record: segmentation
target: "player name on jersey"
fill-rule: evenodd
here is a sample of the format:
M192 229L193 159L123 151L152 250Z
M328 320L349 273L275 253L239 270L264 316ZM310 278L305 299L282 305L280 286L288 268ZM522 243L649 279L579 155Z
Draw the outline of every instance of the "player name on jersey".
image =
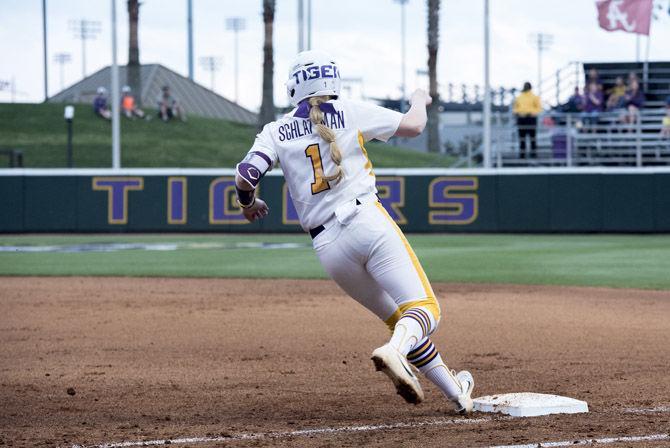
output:
M282 142L287 141L313 134L312 123L307 119L299 121L293 121L278 127L278 140ZM345 119L343 111L334 111L334 113L325 113L322 123L332 129L341 129L345 127Z

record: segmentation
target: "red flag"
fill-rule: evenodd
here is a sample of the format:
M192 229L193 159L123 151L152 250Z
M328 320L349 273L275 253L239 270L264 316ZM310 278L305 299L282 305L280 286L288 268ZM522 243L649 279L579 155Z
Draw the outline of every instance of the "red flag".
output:
M622 30L627 32L648 35L649 34L653 4L653 0L597 0L596 5L598 12L598 18L600 27L608 31Z

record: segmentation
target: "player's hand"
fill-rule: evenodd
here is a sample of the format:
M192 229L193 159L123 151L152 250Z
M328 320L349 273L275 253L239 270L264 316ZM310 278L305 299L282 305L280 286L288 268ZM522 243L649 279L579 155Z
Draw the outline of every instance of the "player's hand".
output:
M251 207L242 209L244 217L250 222L254 222L255 220L263 218L269 214L269 209L266 203L262 200L260 198L256 198L254 203Z
M430 95L426 91L422 89L416 89L412 94L409 101L412 106L414 104L421 105L425 104L427 106L432 103L432 99Z

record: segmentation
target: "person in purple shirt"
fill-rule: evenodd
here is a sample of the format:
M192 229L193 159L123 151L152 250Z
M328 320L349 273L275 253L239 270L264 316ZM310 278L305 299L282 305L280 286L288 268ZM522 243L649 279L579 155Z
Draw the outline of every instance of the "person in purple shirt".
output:
M599 116L603 109L604 100L602 91L597 83L592 82L588 84L584 97L582 119L587 131L594 132L594 126L598 123Z
M111 120L111 111L107 102L107 90L103 87L99 87L97 90L97 94L93 102L93 109L95 114L107 120Z
M562 110L567 113L575 113L582 112L584 108L584 101L585 97L580 93L579 87L575 87L573 95L568 99L567 103L564 104Z
M644 106L645 98L644 92L640 89L639 82L636 78L629 80L629 87L624 96L624 100L623 104L626 109L626 113L621 118L621 123L631 124L635 123L639 114L639 110Z

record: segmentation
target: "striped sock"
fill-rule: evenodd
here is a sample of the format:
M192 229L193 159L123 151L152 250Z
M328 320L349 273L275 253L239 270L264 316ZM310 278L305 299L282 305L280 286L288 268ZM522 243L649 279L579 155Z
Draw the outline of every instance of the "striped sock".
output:
M418 344L416 348L410 351L407 356L408 361L411 363L433 383L437 386L448 399L455 400L461 393L461 387L449 369L444 363L439 353L432 342L427 337Z
M431 313L422 307L413 307L404 312L396 324L389 344L396 348L402 354L406 356L419 342L426 338L434 329L434 320L431 316Z

